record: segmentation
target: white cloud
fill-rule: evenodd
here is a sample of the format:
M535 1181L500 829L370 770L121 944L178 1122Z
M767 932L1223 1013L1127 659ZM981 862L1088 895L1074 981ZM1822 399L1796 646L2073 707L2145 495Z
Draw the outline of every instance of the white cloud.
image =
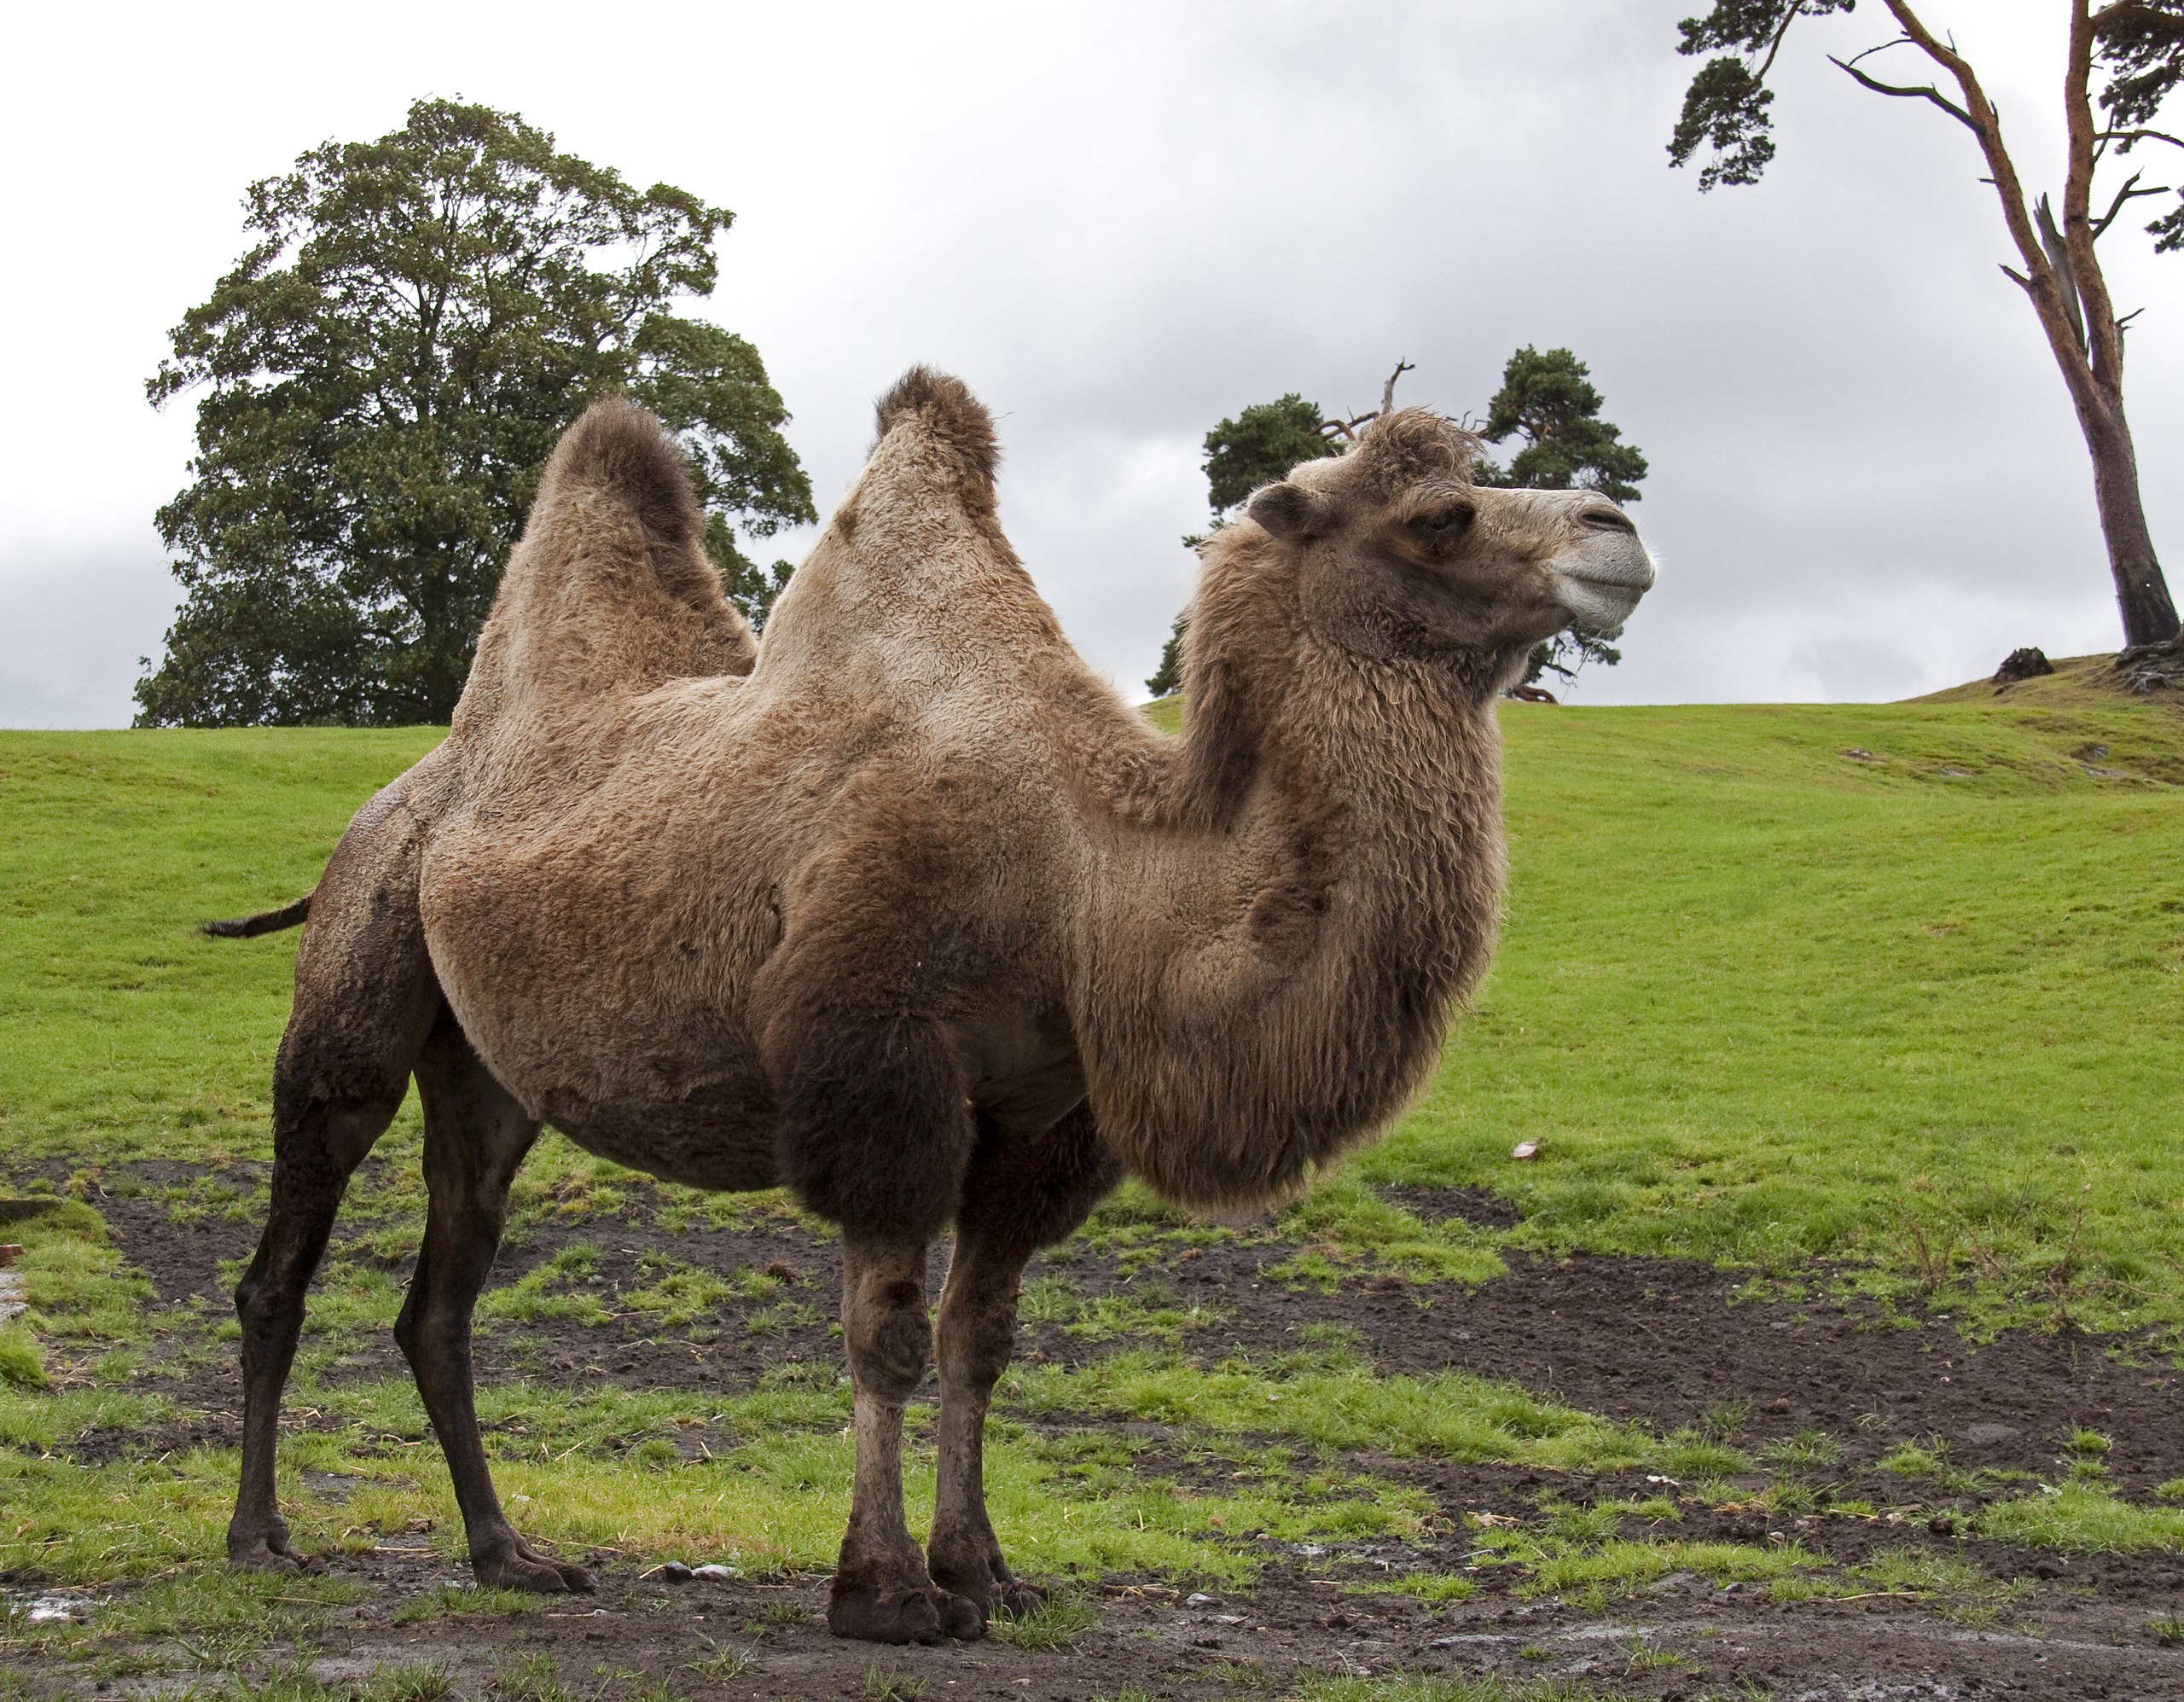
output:
M1777 163L1761 187L1701 196L1662 151L1690 65L1671 51L1688 0L1439 4L662 5L626 34L599 32L592 9L393 3L364 15L250 5L39 15L18 30L0 132L18 166L0 194L11 230L36 233L38 260L0 276L14 411L0 424L0 537L36 531L70 561L91 559L119 525L139 527L186 477L188 407L153 416L141 396L169 326L238 253L240 189L323 137L379 134L416 94L460 94L522 111L577 152L736 207L712 314L754 339L797 415L792 432L823 500L842 490L869 442L869 399L913 359L958 369L1002 415L1005 517L1030 566L1086 654L1127 686L1149 672L1193 565L1176 540L1205 520L1196 442L1224 414L1293 387L1333 407L1368 407L1397 355L1417 362L1406 398L1476 410L1519 343L1576 348L1655 469L1638 515L1669 572L1631 630L1624 667L1587 676L1585 700L1905 694L1984 671L2020 642L2061 651L2113 642L2113 618L2082 448L2028 309L1995 269L2006 244L1970 138L1929 107L1863 95L1819 60L1885 32L1863 15L1809 26L1783 61ZM2184 537L2184 502L2160 476L2184 441L2184 350L2171 267L2126 231L2111 239L2119 297L2154 305L2131 337L2135 416L2157 539ZM2057 34L2048 7L1944 7L1989 71L2030 183L2053 187ZM114 635L72 610L71 579L10 602L90 679L128 677L170 594L141 576L99 581ZM105 686L67 693L0 672L0 721L126 711ZM0 553L0 588L30 572L20 551Z
M0 724L20 728L73 728L126 725L134 714L133 688L142 671L139 658L157 655L178 595L154 540L133 549L123 543L87 548L25 543L0 553Z

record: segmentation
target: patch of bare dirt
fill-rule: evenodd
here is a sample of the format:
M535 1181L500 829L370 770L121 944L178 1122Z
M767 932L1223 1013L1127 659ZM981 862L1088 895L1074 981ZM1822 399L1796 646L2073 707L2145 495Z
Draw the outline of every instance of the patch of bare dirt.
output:
M1509 1275L1469 1292L1363 1278L1326 1294L1265 1274L1295 1248L1247 1239L1166 1259L1150 1273L1180 1302L1202 1301L1225 1317L1187 1341L1194 1351L1283 1352L1312 1324L1341 1324L1385 1373L1460 1368L1513 1380L1588 1410L1672 1428L1742 1409L1737 1445L1751 1450L1811 1428L1842 1444L1838 1463L1807 1473L1820 1504L1796 1518L1685 1503L1676 1536L1749 1542L1790 1541L1847 1565L1896 1548L1967 1560L2030 1592L1978 1630L1885 1593L1849 1590L1867 1599L1777 1608L1756 1592L1677 1575L1603 1612L1518 1600L1491 1566L1477 1571L1478 1595L1451 1606L1347 1594L1304 1554L1278 1557L1252 1591L1193 1593L1144 1580L1108 1579L1095 1592L1101 1623L1070 1652L1033 1653L999 1643L893 1652L835 1642L822 1629L824 1583L658 1585L611 1559L601 1598L526 1615L392 1624L403 1601L455 1579L427 1554L381 1554L334 1562L375 1585L375 1595L324 1653L329 1677L348 1663L442 1658L474 1676L516 1655L545 1653L572 1678L600 1668L662 1677L706 1695L798 1698L858 1694L872 1664L926 1682L926 1702L989 1694L1046 1699L1107 1697L1133 1683L1155 1697L1221 1697L1310 1671L1485 1671L1583 1679L1634 1697L1697 1697L1751 1684L1785 1699L1917 1696L2184 1697L2184 1654L2160 1646L2152 1625L2184 1608L2184 1583L2175 1556L2061 1556L1970 1538L1950 1513L1972 1506L1876 1468L1901 1444L1941 1437L1955 1462L2054 1475L2063 1441L2080 1426L2109 1433L2111 1480L2135 1496L2184 1472L2175 1372L2123 1363L2098 1341L2024 1332L1975 1346L1945 1318L1889 1319L1870 1306L1831 1301L1733 1303L1734 1276L1683 1261L1598 1258L1513 1261ZM566 1320L493 1325L480 1333L478 1371L737 1392L787 1360L830 1361L839 1264L834 1245L788 1225L672 1233L630 1214L532 1225L503 1252L495 1281L514 1281L577 1240L599 1249L595 1292L614 1317L592 1328ZM1540 1496L1675 1496L1676 1486L1414 1460L1351 1461L1423 1491L1442 1512L1438 1535L1386 1556L1393 1567L1457 1571L1470 1560L1466 1513L1536 1515ZM220 1263L247 1254L256 1226L216 1217L177 1226L162 1202L111 1196L96 1202L166 1305L203 1296L216 1317L227 1310ZM787 1273L770 1298L729 1303L705 1331L667 1331L620 1302L659 1255L727 1275L745 1268ZM171 1435L84 1438L80 1457L236 1439L234 1373L223 1343L173 1386L188 1414ZM1465 1190L1405 1190L1413 1210L1490 1222L1506 1207ZM1059 1270L1092 1295L1128 1289L1136 1279L1082 1245ZM756 1651L744 1678L703 1684L686 1669L713 1652L705 1637ZM1050 1326L1025 1330L1024 1352L1073 1362L1108 1351ZM391 1344L375 1342L328 1379L403 1374ZM1188 1479L1196 1463L1156 1442L1139 1470ZM752 1314L787 1300L810 1309L810 1321L751 1329ZM1895 1521L1833 1510L1854 1499L1900 1508ZM1674 1653L1681 1665L1633 1661L1640 1645ZM1347 1581L1372 1555L1339 1555ZM788 1601L805 1617L770 1629Z
M824 1631L825 1580L660 1583L606 1560L599 1594L511 1615L461 1614L399 1623L401 1610L456 1580L434 1557L388 1549L333 1568L370 1586L372 1595L314 1640L312 1672L323 1682L363 1681L394 1668L434 1665L450 1676L457 1695L484 1698L517 1661L545 1657L562 1682L584 1694L615 1694L663 1679L676 1694L781 1702L871 1695L892 1678L900 1695L1078 1702L1136 1690L1175 1702L1270 1693L1315 1674L1489 1676L1593 1683L1614 1696L1672 1702L1740 1693L1814 1702L2014 1694L2056 1701L2184 1696L2184 1655L2156 1644L2138 1613L2095 1604L2062 1604L2005 1629L1966 1629L1884 1600L1770 1607L1745 1591L1673 1577L1603 1616L1493 1596L1443 1607L1345 1593L1304 1565L1275 1564L1252 1591L1203 1590L1111 1578L1089 1595L1096 1620L1066 1648L1037 1653L996 1641L894 1649L838 1641ZM142 1682L48 1670L18 1674L32 1695L126 1694ZM700 1669L727 1652L747 1658L733 1676Z

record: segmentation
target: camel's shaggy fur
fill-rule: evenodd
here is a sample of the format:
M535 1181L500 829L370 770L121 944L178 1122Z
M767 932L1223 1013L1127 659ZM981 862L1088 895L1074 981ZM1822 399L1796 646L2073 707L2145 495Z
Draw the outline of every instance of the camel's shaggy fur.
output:
M891 1640L976 1635L990 1606L1020 1611L1037 1596L1010 1575L984 1510L978 1455L987 1393L1009 1355L1019 1275L1033 1250L1067 1234L1125 1169L1188 1205L1228 1211L1271 1201L1392 1116L1432 1065L1451 1008L1483 972L1493 938L1502 872L1494 700L1536 642L1579 617L1612 627L1653 578L1629 522L1598 497L1475 488L1469 438L1420 410L1383 418L1350 456L1298 469L1210 545L1183 659L1190 725L1179 741L1156 735L1072 650L996 525L990 419L956 380L916 369L883 399L873 458L780 600L761 647L721 595L675 449L649 417L624 402L595 405L558 447L503 581L447 742L359 812L312 898L278 1078L272 1220L240 1292L247 1390L244 1475L229 1552L244 1565L292 1560L273 1494L274 1423L308 1282L347 1177L416 1076L425 1107L431 1217L398 1331L450 1462L481 1581L550 1589L587 1586L581 1570L534 1554L505 1521L488 1478L470 1397L468 1316L497 1246L510 1179L543 1122L600 1155L708 1189L787 1186L845 1235L845 1335L856 1391L857 1488L829 1619L844 1634ZM957 1247L939 1310L940 1495L925 1553L903 1524L900 1417L929 1360L925 1250L952 1223Z

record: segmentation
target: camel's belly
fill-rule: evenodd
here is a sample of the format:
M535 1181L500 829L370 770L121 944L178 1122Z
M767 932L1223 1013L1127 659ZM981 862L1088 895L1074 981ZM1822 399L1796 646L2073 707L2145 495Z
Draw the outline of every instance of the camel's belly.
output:
M588 1152L673 1182L714 1191L751 1191L778 1186L781 1181L773 1144L771 1106L761 1094L756 1116L750 1096L694 1098L670 1107L630 1108L596 1106L577 1108L566 1118L545 1118Z
M715 1190L747 1190L776 1186L772 1088L754 1050L742 1037L706 1036L700 1024L681 1047L664 1048L655 1031L648 1042L633 1032L625 1045L609 1044L599 1055L575 1044L546 1054L509 1036L478 1046L481 1055L527 1110L591 1153L670 1181ZM502 1027L508 1014L501 1009L479 1025L491 1031ZM700 1037L716 1042L709 1047L686 1044Z

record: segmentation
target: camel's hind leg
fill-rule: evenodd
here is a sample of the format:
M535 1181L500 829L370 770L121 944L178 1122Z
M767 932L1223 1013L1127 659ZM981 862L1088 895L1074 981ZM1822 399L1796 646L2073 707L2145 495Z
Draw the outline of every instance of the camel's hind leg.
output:
M508 1522L492 1484L475 1412L471 1354L473 1310L500 1245L511 1183L540 1128L479 1061L450 1014L443 1011L415 1068L425 1120L425 1169L430 1202L424 1246L395 1330L446 1458L479 1584L549 1593L592 1590L589 1572L536 1554Z
M268 1225L235 1296L241 1323L245 1405L241 1478L237 1503L226 1536L229 1562L247 1569L288 1571L301 1566L277 1503L275 1474L279 1406L303 1322L305 1291L320 1260L350 1175L398 1110L407 1081L398 1081L385 1096L344 1105L308 1101L276 1119L279 1129Z
M939 1307L938 1356L941 1391L936 1511L926 1551L932 1578L941 1589L989 1611L1019 1616L1037 1610L1044 1594L1012 1574L988 1517L983 1486L982 1435L991 1389L1012 1357L1021 1274L1034 1252L1069 1235L1119 1179L1119 1168L1099 1141L1089 1109L1081 1105L1048 1132L1028 1136L985 1125L965 1182L956 1246Z
M241 1324L245 1411L239 1495L226 1539L230 1562L250 1569L292 1570L300 1564L277 1506L275 1475L279 1405L303 1322L305 1292L322 1253L350 1176L397 1112L441 1000L424 941L418 902L419 849L434 792L435 757L429 757L369 802L351 821L315 891L297 959L293 1005L276 1063L273 1088L275 1156L268 1220L257 1252L235 1295Z
M276 1062L274 1088L275 1156L268 1220L257 1251L235 1294L241 1327L245 1406L239 1495L226 1539L229 1562L248 1569L290 1570L301 1565L277 1506L275 1476L279 1406L302 1326L306 1289L322 1258L350 1176L392 1118L407 1089L410 1068L440 1000L420 941L412 954L391 950L377 984L315 976L308 944L293 1015Z

